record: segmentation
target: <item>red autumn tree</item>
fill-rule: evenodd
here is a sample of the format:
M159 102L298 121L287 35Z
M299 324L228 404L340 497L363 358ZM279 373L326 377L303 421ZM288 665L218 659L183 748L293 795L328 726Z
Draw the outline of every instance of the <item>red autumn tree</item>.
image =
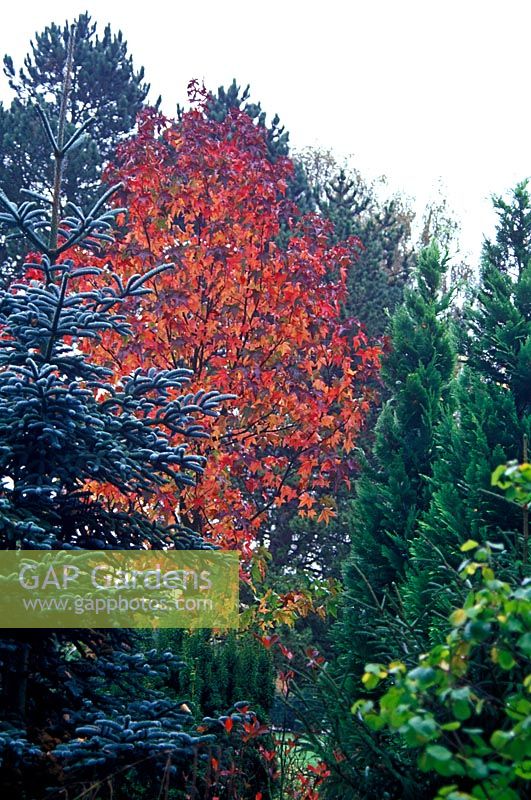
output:
M150 111L140 118L137 135L123 146L111 179L124 182L122 202L130 210L111 258L113 269L125 279L161 262L174 262L175 268L154 280L155 298L129 311L134 333L125 343L106 334L97 349L102 362L119 362L123 371L151 365L162 368L185 366L194 370L192 385L232 392L237 396L212 427L212 438L204 446L209 461L202 481L178 498L168 490L160 496L158 510L166 516L175 515L211 539L245 551L273 507L288 502L297 503L301 514L326 520L333 512L327 503L317 499L344 468L344 456L351 451L369 405L368 375L377 367L378 351L369 345L360 327L340 320L340 309L346 290L346 270L356 242L331 247L329 225L317 216L300 218L283 196L293 164L286 158L269 161L263 134L244 113L233 112L222 122L210 121L199 108L186 113L179 122L171 122Z

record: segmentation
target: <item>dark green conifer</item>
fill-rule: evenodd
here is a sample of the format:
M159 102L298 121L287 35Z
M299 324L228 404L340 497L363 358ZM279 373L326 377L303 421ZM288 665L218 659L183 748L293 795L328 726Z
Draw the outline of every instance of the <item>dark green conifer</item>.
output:
M174 650L187 666L178 674L178 690L180 695L189 697L203 715L216 716L244 697L263 721L267 719L273 702L275 690L275 676L271 653L248 632L237 633L232 632L227 635L216 635L207 629L193 632L161 632L161 638L164 648Z
M449 298L440 292L445 265L436 245L432 245L420 254L415 286L406 290L404 304L395 313L391 322L392 347L384 360L382 372L385 385L390 395L381 412L376 427L374 448L357 482L349 520L352 551L344 572L345 590L342 619L337 632L342 665L356 676L367 660L383 660L391 653L394 642L390 640L389 620L396 617L396 584L403 579L409 558L409 547L421 514L427 508L430 494L429 479L434 451L434 433L444 409L450 402L449 388L454 362L454 353L447 322Z
M87 118L91 118L90 137L83 137L83 147L70 148L63 175L63 192L67 199L76 203L94 198L99 186L102 168L111 157L120 138L132 128L149 90L149 85L143 82L144 68L136 72L121 32L114 34L108 24L100 36L88 13L83 13L75 20L76 40L73 72L66 117L66 137ZM70 24L59 25L52 23L31 42L31 52L25 57L23 66L17 71L10 56L4 57L4 71L15 94L11 107L3 110L3 137L0 143L0 184L11 199L19 202L21 188L43 191L51 185L50 146L35 112L35 102L45 109L52 125L56 125L62 90L63 74Z
M462 605L470 588L457 579L457 567L466 556L459 548L468 539L506 548L497 561L497 575L518 581L530 571L525 545L525 511L507 502L490 483L493 469L510 459L523 460L530 431L531 366L529 355L531 336L531 200L526 183L518 185L510 200L495 199L500 221L494 242L485 242L479 286L459 317L461 322L457 337L461 355L452 380L452 354L445 311L434 328L422 310L422 291L416 306L410 304L414 295L407 291L404 307L395 314L391 328L392 352L384 368L385 381L391 396L379 418L372 460L357 484L352 519L352 553L345 571L346 595L336 641L339 659L330 671L338 678L333 692L325 682L322 694L330 705L339 695L347 698L344 712L327 709L324 724L338 733L333 746L341 746L347 757L343 771L336 769L322 791L324 797L358 797L359 785L367 798L380 800L386 788L396 786L390 796L432 798L437 789L430 777L416 774L413 753L383 731L370 733L347 710L350 698L363 692L359 679L364 664L399 659L414 664L418 655L447 633L449 611ZM489 660L478 659L473 666L474 682L492 731L499 727L505 682L499 679ZM488 627L477 632L488 639ZM438 362L443 370L432 370Z
M319 210L334 224L334 236L337 241L343 241L352 236L359 237L362 246L352 260L348 275L348 297L345 309L346 315L359 320L371 337L381 338L388 329L390 316L402 301L405 287L415 263L415 257L411 243L411 224L413 215L397 197L382 203L378 201L372 189L363 181L358 173L348 173L340 168L336 175L322 186L316 186Z
M509 202L497 197L495 203L499 218L495 240L484 244L480 282L472 304L465 309L461 343L465 363L457 380L455 391L457 414L447 414L437 434L437 457L433 463L432 496L429 507L420 521L418 535L411 547L411 570L403 590L408 613L415 618L430 620L428 632L438 636L452 606L457 602L461 585L454 571L462 557L458 547L468 539L503 543L507 549L510 568L518 571L522 561L522 519L520 510L507 504L501 496L498 500L490 485L492 470L509 460L524 460L524 438L531 433L531 202L526 182L516 187Z

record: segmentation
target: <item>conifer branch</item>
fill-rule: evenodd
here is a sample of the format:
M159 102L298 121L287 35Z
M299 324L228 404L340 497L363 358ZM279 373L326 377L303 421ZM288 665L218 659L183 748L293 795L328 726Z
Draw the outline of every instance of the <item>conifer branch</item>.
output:
M52 252L57 249L57 241L60 212L61 187L65 152L63 148L68 102L70 91L75 39L75 25L72 25L68 42L61 101L56 142L57 146L54 155L55 164L54 169L53 197L51 223L48 248Z

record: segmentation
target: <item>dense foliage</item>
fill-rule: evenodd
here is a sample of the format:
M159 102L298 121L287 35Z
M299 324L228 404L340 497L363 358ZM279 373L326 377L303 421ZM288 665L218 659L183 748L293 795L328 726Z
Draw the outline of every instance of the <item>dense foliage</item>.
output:
M525 783L531 781L531 589L529 578L514 585L498 580L489 563L490 547L478 547L477 542L470 540L460 547L467 554L473 551L474 559L466 558L459 571L465 580L480 573L481 585L468 593L462 608L456 608L450 616L451 630L445 640L420 657L418 665L409 670L401 660L387 665L371 663L366 666L362 681L368 689L375 689L384 678L391 684L375 705L372 700L360 700L353 705L352 712L358 714L369 729L378 731L386 726L398 732L406 745L418 754L418 766L424 772L434 772L446 779L436 797L451 800L486 800L493 796L507 800L518 800L526 790ZM486 668L490 681L478 680L478 674L484 678Z
M273 162L280 158L290 155L289 138L289 133L281 123L279 117L276 113L268 125L267 116L260 103L251 102L249 84L243 91L234 79L227 90L222 86L218 88L217 93L209 93L205 108L205 112L209 118L222 123L232 111L242 111L252 119L255 125L262 129L267 147L268 158ZM315 210L315 203L313 193L303 163L296 157L293 161L293 172L287 179L286 194L288 198L294 202L293 213L307 213Z
M144 72L142 68L136 73L121 32L114 34L107 24L101 37L89 14L80 14L75 23L76 37L75 59L67 108L65 128L67 138L80 126L87 124L91 133L80 136L64 160L62 172L62 190L66 199L82 206L92 205L101 194L100 185L102 170L114 153L117 144L134 125L137 114L144 104L149 88L143 81ZM23 202L22 189L37 191L49 198L53 179L53 166L50 157L50 145L37 110L44 110L53 127L57 125L62 93L63 71L70 28L66 22L62 27L53 23L36 36L21 68L17 70L10 55L4 56L4 72L15 95L9 106L0 105L0 185L12 201ZM5 240L0 234L0 283L6 283L13 274L19 274L23 261L24 243Z
M333 669L334 681L315 688L328 704L324 717L335 732L327 753L335 747L344 759L325 784L324 794L341 791L352 796L381 797L385 787L390 796L432 797L438 784L429 757L420 763L431 768L416 774L410 739L396 738L390 729L363 730L364 723L337 710L338 696L358 694L364 661L379 664L400 656L407 670L415 668L420 654L441 643L448 632L448 615L465 602L463 582L459 579L460 544L470 538L481 544L505 549L498 562L499 577L511 595L528 571L528 511L509 504L491 489L491 473L500 462L525 457L530 423L528 400L531 383L527 353L531 334L528 297L529 241L529 195L524 184L516 188L510 202L496 199L500 220L495 243L485 243L480 285L461 316L468 324L456 330L453 337L461 354L455 369L450 336L451 322L440 320L437 333L427 319L421 292L396 312L392 326L392 349L383 374L393 376L392 394L376 426L375 450L355 488L352 553L346 567L342 620L337 630L338 661ZM470 680L482 688L478 698L487 706L492 730L503 727L506 687L495 675L496 665L481 656L473 660ZM523 666L522 655L514 657L519 669Z
M379 199L374 188L366 183L358 172L340 166L329 159L326 170L316 169L314 165L319 163L319 154L308 152L306 158L317 205L322 215L334 224L334 237L341 242L352 236L358 237L361 243L357 257L352 260L348 274L347 284L348 290L345 306L346 314L360 320L369 336L381 339L388 331L391 316L403 300L405 287L414 269L416 257L412 243L411 229L413 214L401 197L393 197L383 201Z
M87 212L71 204L67 216L61 212L60 164L77 138L65 139L66 105L63 101L56 135L45 116L43 122L55 154L55 187L51 203L28 191L27 200L17 205L0 193L0 223L25 235L35 250L24 281L14 283L0 295L0 418L2 487L0 497L0 541L2 549L62 549L201 548L207 546L194 531L145 516L134 505L118 513L113 504L97 500L93 485L108 486L129 497L152 495L157 489L171 483L176 492L204 470L204 457L188 451L186 441L206 435L197 418L219 415L220 402L228 398L216 391L183 394L182 388L190 380L190 370L137 369L134 373L119 373L96 364L82 351L82 343L110 330L123 337L131 331L120 309L128 298L150 294L145 281L173 267L167 263L123 282L115 275L113 288L102 281L102 268L93 265L91 253L107 240L116 211L103 210L111 189ZM92 630L7 631L0 641L0 687L2 699L0 758L3 785L10 796L41 797L45 786L96 782L139 761L145 762L145 782L156 780L166 771L179 786L184 782L184 767L216 738L209 730L222 722L207 723L203 734L185 732L194 722L182 702L161 691L173 671L183 665L171 651L138 652L134 638L123 631L105 633ZM72 48L66 70L64 98L68 95ZM79 285L89 275L94 286L88 292ZM76 261L68 258L75 245Z
M0 550L240 549L241 555L241 631L4 630L0 639L0 776L7 798L76 797L187 800L514 800L525 794L531 774L529 535L531 402L531 197L525 181L507 198L494 198L499 222L494 239L484 243L478 279L464 294L457 278L472 275L469 265L452 264L446 250L455 230L443 201L428 207L420 249L412 243L413 212L400 196L386 200L355 171L321 148L292 154L287 130L235 83L210 94L196 79L188 84L191 108L170 121L144 103L149 88L135 69L121 33L98 30L86 12L71 26L50 25L35 39L20 71L6 55L3 69L16 98L0 114L0 229L3 265L0 298Z
M108 24L101 35L88 13L83 13L74 22L76 39L75 58L67 110L67 137L89 118L90 137L84 137L79 147L70 149L63 177L63 192L67 199L82 204L92 200L99 187L103 165L113 156L117 144L126 132L131 129L148 93L149 85L143 82L144 70L136 71L121 32L114 34ZM4 71L15 96L9 108L0 107L0 184L11 199L18 202L22 188L45 191L52 185L52 167L48 140L35 109L36 102L45 110L53 126L57 124L62 95L63 73L71 26L67 23L62 26L53 23L36 35L22 66L17 70L10 56L4 56Z
M304 516L326 520L335 513L326 497L317 502L313 489L335 485L349 467L349 458L370 403L368 378L377 366L379 350L370 346L359 326L340 320L340 304L345 292L349 245L330 244L330 226L314 215L296 221L286 245L276 243L285 206L284 194L292 166L286 158L270 162L262 133L243 112L230 112L222 122L213 121L200 109L189 111L175 125L150 112L141 117L138 134L120 150L120 169L112 174L124 182L122 197L129 207L127 226L113 253L113 264L125 282L145 266L150 267L163 257L173 259L180 268L157 277L155 303L130 316L134 336L119 340L106 332L94 352L102 365L120 364L132 371L146 361L164 370L190 364L196 378L207 390L213 385L238 395L234 412L222 414L208 446L211 455L200 483L180 498L179 515L189 526L231 547L248 548L274 508L289 503ZM159 494L160 506L173 515L176 499L171 489Z
M453 346L448 329L448 313L449 297L441 293L445 264L435 244L420 254L415 285L407 290L404 304L396 311L391 323L392 348L383 360L382 375L391 396L384 406L376 424L374 448L355 487L356 494L349 516L352 550L344 571L345 592L343 601L344 613L337 634L343 663L358 674L368 658L383 658L395 644L389 630L400 611L396 588L406 573L409 556L408 551L421 515L429 504L431 466L435 452L434 434L446 407L451 407L450 385L454 364Z
M486 541L504 543L508 553L506 568L515 578L525 572L527 566L523 551L521 514L518 507L510 506L490 493L490 475L498 465L511 459L525 460L525 442L530 433L531 361L529 357L531 337L530 281L531 277L531 201L526 184L520 184L507 202L499 197L495 201L499 222L495 240L485 243L479 287L473 302L465 308L460 346L463 364L454 385L457 414L447 413L436 435L437 454L433 461L433 477L430 502L411 547L411 567L402 592L406 611L428 635L440 636L439 619L445 620L460 593L455 570L459 562L459 545L470 537L482 543Z

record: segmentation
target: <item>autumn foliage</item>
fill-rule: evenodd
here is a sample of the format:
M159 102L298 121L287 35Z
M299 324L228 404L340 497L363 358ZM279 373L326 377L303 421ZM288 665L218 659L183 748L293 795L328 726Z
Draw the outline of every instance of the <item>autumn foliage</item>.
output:
M328 485L347 473L348 460L370 402L369 377L377 366L378 350L370 346L358 325L340 319L347 269L358 241L331 246L329 224L316 216L302 217L285 198L286 183L293 166L288 159L269 160L263 134L244 113L232 112L222 123L208 119L199 106L174 123L149 110L140 118L137 135L122 147L117 166L110 170L110 179L124 182L120 203L129 209L116 244L108 255L114 271L125 280L160 263L171 262L176 266L153 281L155 293L128 311L135 334L125 340L107 333L94 353L102 363L119 363L123 372L152 365L161 368L185 366L195 371L191 387L214 388L237 395L211 427L212 439L203 445L209 461L203 479L178 498L167 488L158 499L158 511L170 518L175 515L205 536L245 552L271 508L291 501L301 514L326 520L334 512L328 504L317 499Z

